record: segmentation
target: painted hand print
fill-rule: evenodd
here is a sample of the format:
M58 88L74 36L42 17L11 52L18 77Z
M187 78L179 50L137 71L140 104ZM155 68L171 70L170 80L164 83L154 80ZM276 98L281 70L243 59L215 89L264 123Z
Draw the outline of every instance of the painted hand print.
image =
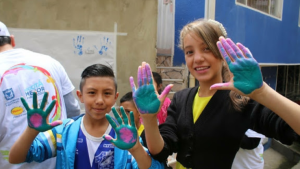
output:
M138 109L141 114L155 114L159 112L160 106L163 101L170 91L173 85L168 85L164 90L161 95L158 95L158 94L155 89L153 83L153 79L151 70L150 65L144 62L138 69L137 82L138 80L138 87L136 90L133 77L130 77L130 82L133 94L133 98L136 105Z
M234 44L232 40L228 38L226 39L225 40L222 36L217 43L220 52L226 61L232 74L233 74L233 80L227 83L215 84L211 86L211 89L218 89L221 87L225 87L232 86L240 91L246 95L251 93L255 90L261 87L263 83L262 76L259 65L252 55L248 48L244 47L241 43Z
M75 49L74 52L74 54L81 55L83 54L83 50L84 38L82 35L78 35L77 37L77 41L74 37L73 40L73 45Z
M124 150L127 150L133 147L136 143L138 138L137 135L137 130L134 121L134 117L133 112L130 112L130 124L127 116L123 107L120 107L120 109L123 119L120 116L114 106L112 109L112 111L115 117L118 122L118 124L109 116L111 115L106 114L106 117L109 122L115 131L116 135L117 138L115 139L108 135L103 135L103 138L114 144L117 147Z
M105 37L101 38L100 42L100 46L96 45L98 46L94 45L94 46L96 50L97 50L100 55L107 55L107 52L110 46L111 46L111 42L109 38L108 37Z
M48 117L49 115L56 103L56 100L53 100L46 110L45 112L44 109L47 101L48 93L49 92L45 92L40 108L38 108L37 95L37 94L35 91L33 94L33 109L30 109L25 99L21 97L21 101L23 105L27 111L27 114L28 126L40 132L43 132L53 128L54 127L63 123L60 120L56 121L53 122L49 124L48 121Z

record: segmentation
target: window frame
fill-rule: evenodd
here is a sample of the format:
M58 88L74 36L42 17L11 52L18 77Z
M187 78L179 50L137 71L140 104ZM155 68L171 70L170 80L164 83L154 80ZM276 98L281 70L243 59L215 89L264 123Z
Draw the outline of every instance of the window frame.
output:
M245 0L245 4L241 3L242 2L238 2L238 0L235 0L236 5L242 6L244 7L252 10L263 14L279 20L281 21L282 20L283 10L284 0L280 1L282 2L281 7L281 14L280 16L282 17L278 17L269 13L265 12L260 10L247 5L248 0ZM299 27L300 25L300 19L299 21ZM267 0L270 2L271 2L271 0Z

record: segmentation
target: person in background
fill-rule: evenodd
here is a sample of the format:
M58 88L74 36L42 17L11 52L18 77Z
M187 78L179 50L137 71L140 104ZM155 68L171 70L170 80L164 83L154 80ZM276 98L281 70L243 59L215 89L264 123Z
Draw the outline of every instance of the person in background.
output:
M164 101L164 102L161 106L160 112L158 114L157 112L157 117L159 125L164 123L166 121L167 115L167 110L171 102L171 100L167 97ZM154 85L156 90L159 93L157 94L161 94L161 93L163 89L162 82L162 78L159 73L155 72L152 71L153 79L154 79L153 84Z
M134 119L136 126L137 130L138 128L138 133L140 137L141 135L144 131L144 126L141 122L140 114L139 113L133 101L132 94L132 92L129 92L125 94L120 100L120 106L123 106L124 109L127 114L130 115L128 114L132 111L134 115Z
M26 128L27 124L27 112L20 101L20 97L24 97L28 102L32 102L34 92L37 92L38 99L41 100L45 92L48 91L49 95L48 103L55 99L57 100L55 106L48 119L49 121L62 120L67 118L76 116L80 114L80 106L72 93L74 87L62 65L52 57L20 48L15 48L15 40L14 36L10 34L5 24L0 21L0 113L0 168L11 169L38 169L46 167L50 169L55 167L55 158L50 159L42 163L26 163L15 165L8 163L8 155L13 144L20 136Z
M263 140L265 136L254 131L250 129L248 129L245 134L243 138L239 149L237 153L233 162L232 169L263 169L264 167L264 160L263 155L264 149L263 144Z

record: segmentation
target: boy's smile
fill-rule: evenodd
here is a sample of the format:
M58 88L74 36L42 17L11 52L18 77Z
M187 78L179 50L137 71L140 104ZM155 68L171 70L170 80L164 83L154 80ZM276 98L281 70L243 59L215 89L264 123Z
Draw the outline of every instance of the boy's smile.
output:
M111 77L90 77L86 79L81 92L77 91L78 98L80 99L81 103L84 103L85 107L86 115L95 120L99 120L104 118L106 113L108 113L111 111L111 107L115 104L118 94L116 91L114 81Z

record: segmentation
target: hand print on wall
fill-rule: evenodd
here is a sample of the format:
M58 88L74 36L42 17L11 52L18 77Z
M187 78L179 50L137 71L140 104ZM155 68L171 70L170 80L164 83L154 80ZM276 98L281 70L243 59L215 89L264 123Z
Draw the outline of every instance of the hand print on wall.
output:
M111 42L108 37L103 37L101 41L100 39L100 45L99 49L95 44L94 46L100 55L107 55L107 49L108 51L110 44L111 46Z
M82 55L83 53L82 44L83 46L84 41L84 37L81 35L79 35L78 34L77 39L76 41L74 37L73 40L73 46L75 47L74 54Z

